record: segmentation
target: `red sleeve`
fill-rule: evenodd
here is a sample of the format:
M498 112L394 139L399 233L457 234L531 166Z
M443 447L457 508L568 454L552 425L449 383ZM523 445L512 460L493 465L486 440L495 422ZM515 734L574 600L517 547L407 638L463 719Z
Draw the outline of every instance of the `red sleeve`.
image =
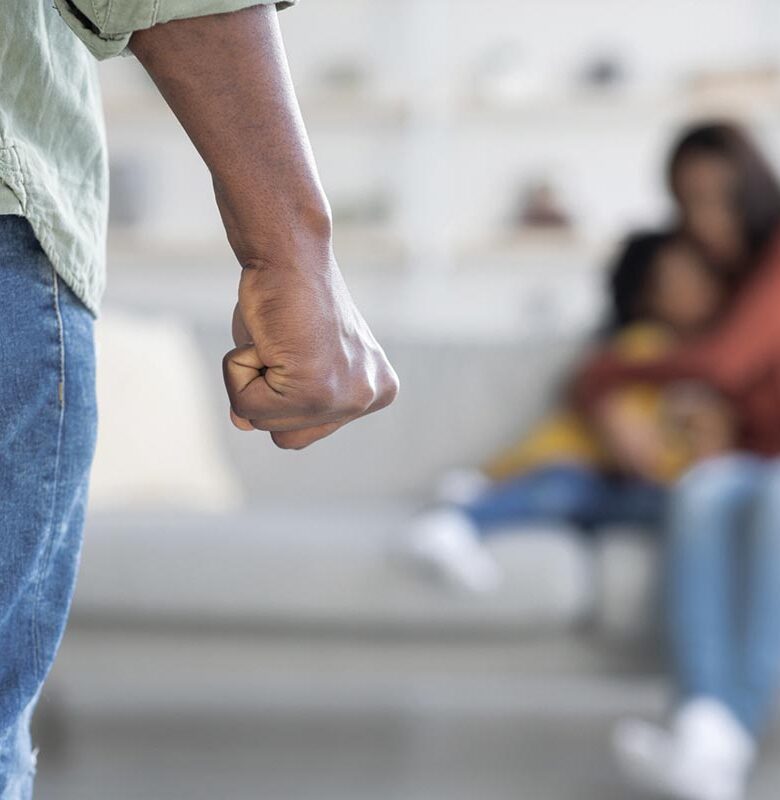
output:
M626 382L643 381L662 383L683 379L702 379L729 395L737 393L769 367L780 363L780 237L776 237L755 273L741 290L721 323L710 333L690 343L675 348L668 356L640 364L631 364L610 353L600 353L585 364L574 384L574 402L581 407L591 407L607 394Z

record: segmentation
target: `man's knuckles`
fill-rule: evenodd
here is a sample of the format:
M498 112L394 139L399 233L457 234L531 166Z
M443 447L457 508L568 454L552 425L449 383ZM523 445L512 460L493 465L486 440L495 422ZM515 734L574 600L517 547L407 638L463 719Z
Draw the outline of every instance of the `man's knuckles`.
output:
M223 375L227 388L235 387L241 389L259 376L264 366L253 345L238 346L224 355L222 362Z
M253 346L235 348L224 356L223 365L226 386L232 409L236 416L256 422L254 427L270 430L274 427L264 423L272 420L283 428L286 419L301 418L311 420L312 424L330 423L349 420L380 409L392 403L398 393L399 385L397 375L384 357L377 363L372 358L361 364L346 364L335 358L329 366L319 358L316 367L299 365L295 370L261 372L262 363Z

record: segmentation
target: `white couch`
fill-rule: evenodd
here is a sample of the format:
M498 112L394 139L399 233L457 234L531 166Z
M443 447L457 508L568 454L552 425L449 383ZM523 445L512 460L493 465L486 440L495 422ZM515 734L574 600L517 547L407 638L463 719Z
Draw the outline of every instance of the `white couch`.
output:
M403 568L389 555L408 515L426 499L442 469L475 463L531 423L545 407L560 375L576 350L576 343L546 341L515 343L385 341L403 387L395 405L302 452L279 452L264 434L238 433L228 422L220 372L220 357L229 344L221 327L107 309L99 326L101 421L92 500L73 615L74 624L87 620L117 621L305 626L406 630L513 630L565 628L595 620L603 632L624 636L646 631L654 615L655 547L649 534L622 530L605 531L594 543L565 528L500 537L493 546L508 578L496 596L477 600L447 592Z

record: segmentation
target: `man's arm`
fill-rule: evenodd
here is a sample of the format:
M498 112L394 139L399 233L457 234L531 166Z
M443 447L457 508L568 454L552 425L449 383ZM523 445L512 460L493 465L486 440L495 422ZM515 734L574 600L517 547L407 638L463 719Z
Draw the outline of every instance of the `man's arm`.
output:
M330 211L318 175L289 74L274 7L257 6L235 12L177 20L135 32L128 45L149 73L208 166L226 233L242 269L233 326L236 348L227 354L222 364L234 422L239 428L269 430L277 446L299 448L323 437L349 421L390 404L398 391L397 377L352 300L332 253Z

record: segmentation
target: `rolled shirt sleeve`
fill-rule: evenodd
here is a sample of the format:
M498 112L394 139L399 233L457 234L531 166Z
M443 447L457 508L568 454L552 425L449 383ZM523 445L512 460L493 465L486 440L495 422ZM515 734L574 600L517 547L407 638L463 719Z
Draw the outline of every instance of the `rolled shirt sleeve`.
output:
M176 19L194 17L233 11L257 5L275 5L279 10L293 5L299 0L54 0L54 5L65 22L82 41L96 58L102 60L116 56L129 54L127 46L131 36L136 31Z

